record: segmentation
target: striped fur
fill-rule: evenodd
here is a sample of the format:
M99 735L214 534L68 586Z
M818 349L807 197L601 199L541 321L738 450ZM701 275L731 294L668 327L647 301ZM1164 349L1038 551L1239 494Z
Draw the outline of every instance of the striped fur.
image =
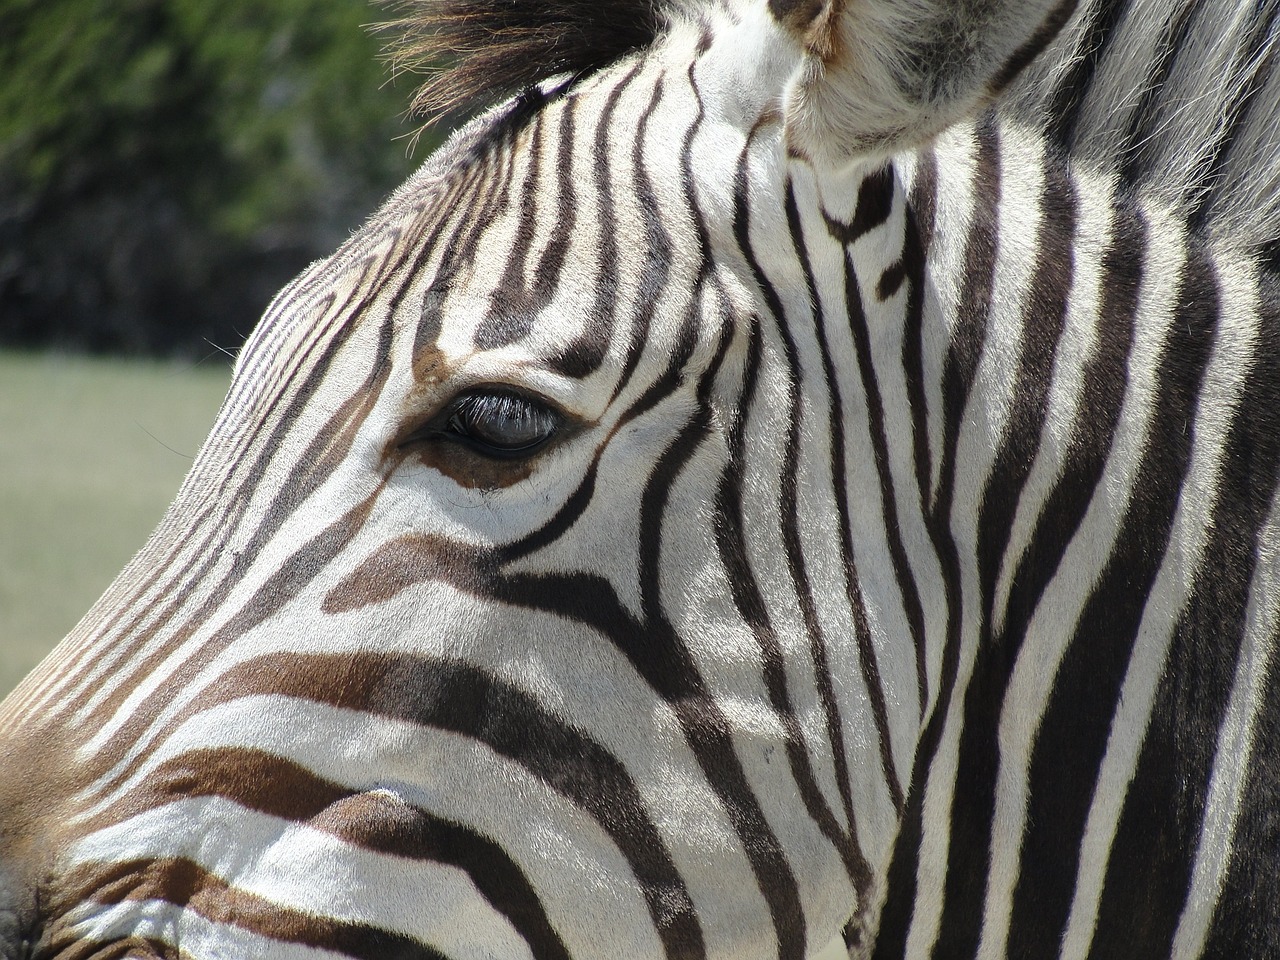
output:
M214 430L159 530L73 633L0 708L0 957L799 958L843 931L852 958L1263 957L1280 954L1276 820L1280 671L1275 670L1280 382L1270 166L1270 7L1152 3L924 8L919 23L976 23L993 32L957 81L953 32L905 49L901 60L935 76L906 86L840 59L865 19L897 15L886 4L751 2L672 5L654 42L609 64L546 79L463 127L344 248L283 290L244 349ZM505 430L544 429L542 444L495 449ZM863 124L845 116L869 82L880 99ZM894 101L902 114L893 137L865 138ZM1211 85L1202 65L1237 63L1233 81Z

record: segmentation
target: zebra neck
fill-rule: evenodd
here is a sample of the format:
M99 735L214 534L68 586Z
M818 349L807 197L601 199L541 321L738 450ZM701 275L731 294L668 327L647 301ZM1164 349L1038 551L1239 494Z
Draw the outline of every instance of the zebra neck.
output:
M848 407L849 507L863 602L884 683L893 753L907 790L904 823L947 823L952 809L989 809L991 799L965 797L966 741L1000 743L999 763L1014 785L999 797L997 822L1021 825L1025 814L1020 784L1047 704L1058 704L1057 688L1088 681L1090 649L1132 646L1137 628L1106 611L1150 607L1141 626L1155 664L1162 663L1176 622L1212 543L1215 487L1230 447L1226 426L1248 388L1264 297L1254 268L1226 248L1190 233L1184 220L1152 196L1121 194L1111 180L1062 164L1036 137L991 117L950 131L932 147L855 181L844 217L823 186L819 207L833 237L842 224L846 296L836 300L837 281L817 285L820 304L846 307L822 322L831 331L848 323L852 350L832 368ZM1111 596L1097 587L1117 555L1152 571L1130 597ZM1124 688L1138 717L1156 697L1155 671L1136 660ZM907 635L915 652L916 698L902 697L905 665L892 660L895 641ZM919 850L938 858L936 876L945 876L946 841L925 838ZM916 934L927 940L942 920L927 908L917 918ZM1162 477L1183 475L1200 494L1189 501ZM941 904L943 890L924 885L916 904Z
M1051 578L1066 559L1095 570L1097 556L1066 557L1053 536L1080 522L1088 494L1069 495L1072 478L1105 474L1128 495L1150 417L1151 383L1172 317L1171 305L1192 246L1184 226L1155 201L1119 197L1112 180L1071 169L1048 151L1037 136L990 116L952 129L930 148L877 167L824 177L802 162L789 165L785 196L792 250L770 255L762 243L750 249L777 290L790 275L793 297L778 293L776 307L811 433L826 434L830 477L838 492L831 514L812 520L811 543L837 529L845 548L844 594L859 643L864 684L855 684L864 714L877 716L886 779L906 791L934 752L956 688L965 686L982 640L1022 635ZM1114 428L1126 409L1136 424L1112 443ZM1122 374L1126 357L1147 373L1131 381ZM840 564L832 562L825 580L838 585Z

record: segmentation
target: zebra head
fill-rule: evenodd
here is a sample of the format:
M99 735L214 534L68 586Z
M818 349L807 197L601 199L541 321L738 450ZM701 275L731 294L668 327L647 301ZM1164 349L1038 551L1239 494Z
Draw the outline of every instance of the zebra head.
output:
M1171 325L1172 306L1202 321L1210 309L1174 281L1151 280L1149 319L1134 305L1147 259L1214 281L1219 312L1245 331L1259 297L1246 270L1216 268L1164 206L1116 207L1113 181L1056 167L1043 141L979 114L1059 31L1073 3L747 2L551 4L547 16L524 5L467 0L431 21L478 58L452 81L463 94L529 79L519 94L460 129L348 244L281 292L242 351L219 419L162 525L90 613L0 711L0 954L6 957L446 957L803 958L843 931L854 955L925 955L935 943L1002 957L1005 941L1089 944L1069 883L1018 879L1018 839L1044 825L1026 805L1064 795L1017 779L957 732L964 717L1011 758L1026 755L1054 680L1031 614L1059 565L1077 564L1050 597L1061 609L1100 580L1093 554L1063 558L1086 504L1054 491L1056 473L1108 468L1109 502L1122 512L1145 455L1107 461L1107 410L1176 421L1137 373L1133 391L1106 372L1158 363L1164 336L1190 338L1178 376L1205 372L1201 325ZM1112 290L1116 316L1157 333L1093 336L1098 290ZM1247 378L1214 366L1221 415L1230 418ZM945 832L962 763L977 800L956 799L960 827ZM1042 530L1014 508L1024 491L1053 520ZM1022 898L1046 905L1024 930L1006 908ZM996 727L1002 696L1020 683L1011 725Z

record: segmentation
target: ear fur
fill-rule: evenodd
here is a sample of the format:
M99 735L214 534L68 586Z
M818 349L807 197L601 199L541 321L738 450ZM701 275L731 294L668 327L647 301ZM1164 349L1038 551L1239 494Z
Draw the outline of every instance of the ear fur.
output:
M1074 11L1077 0L770 0L770 10L778 22L804 45L807 54L787 96L786 117L789 149L823 166L843 166L860 157L874 157L921 144L955 122L987 105L1049 43Z

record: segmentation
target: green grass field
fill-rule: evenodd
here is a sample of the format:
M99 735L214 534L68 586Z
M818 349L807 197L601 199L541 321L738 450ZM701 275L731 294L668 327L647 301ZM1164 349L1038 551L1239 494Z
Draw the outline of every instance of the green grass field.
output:
M212 422L229 381L229 367L219 359L197 367L168 364L0 352L0 698L73 626L144 541L169 504Z

